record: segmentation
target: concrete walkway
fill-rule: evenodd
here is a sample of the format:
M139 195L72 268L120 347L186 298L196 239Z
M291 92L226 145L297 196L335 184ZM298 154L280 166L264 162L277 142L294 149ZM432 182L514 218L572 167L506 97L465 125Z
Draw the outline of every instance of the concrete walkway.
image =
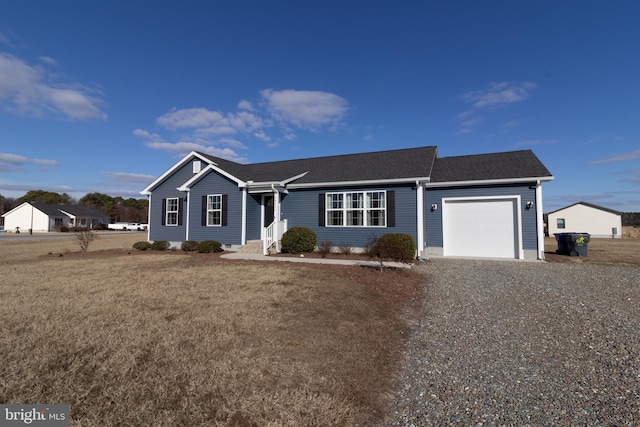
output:
M349 260L345 260L321 258L297 257L289 257L267 256L259 254L244 253L232 252L221 255L221 258L240 260L271 261L290 262L304 263L325 264L353 265L358 266L364 266L379 267L379 262L373 261ZM389 262L385 261L382 265L385 267L402 268L411 268L412 264L407 264L396 262Z

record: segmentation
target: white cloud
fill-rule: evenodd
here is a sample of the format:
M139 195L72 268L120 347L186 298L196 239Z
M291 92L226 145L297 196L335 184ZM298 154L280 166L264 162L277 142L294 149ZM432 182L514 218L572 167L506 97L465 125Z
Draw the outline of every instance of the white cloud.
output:
M33 159L32 161L34 164L50 166L58 166L59 164L60 163L56 160L48 159Z
M471 105L471 108L462 112L457 115L457 119L461 121L460 128L456 133L459 134L467 134L473 132L472 128L476 126L486 118L478 115L478 111L482 110L486 111L506 106L514 103L523 101L529 97L530 91L536 87L536 83L528 82L515 83L507 82L489 83L485 89L467 92L460 97L462 100ZM516 127L520 122L513 120L500 127L502 130Z
M233 138L222 138L217 141L221 144L223 144L232 147L244 149L248 148L243 144L243 143Z
M55 160L49 159L30 159L24 156L16 154L8 153L0 153L0 171L8 171L15 170L16 168L30 163L38 165L51 166L58 166L59 162Z
M469 134L474 132L474 129L470 128L461 128L455 133L458 134Z
M624 153L611 155L603 159L593 161L588 164L595 165L600 164L620 162L632 160L636 160L640 159L640 150L635 150L635 151Z
M461 123L460 124L461 127L471 127L475 126L484 120L484 117L478 116L479 117L474 117L467 120Z
M462 99L468 103L472 104L472 107L477 109L484 108L494 108L504 106L516 102L523 101L529 97L529 92L537 86L531 82L524 82L519 84L515 84L508 82L501 82L499 83L491 83L487 89L468 92L462 95Z
M210 145L206 145L185 141L175 143L163 142L149 142L145 144L151 148L175 153L181 156L186 154L192 151L196 151L238 162L244 162L246 159L238 155L236 152L229 148L220 148Z
M241 100L238 104L237 108L240 110L244 110L252 112L253 110L254 112L254 108L252 103L246 100Z
M253 135L257 138L267 142L271 141L271 138L267 135L266 135L264 131L258 131L260 132L255 132Z
M557 139L548 139L546 140L529 140L521 141L515 144L515 147L535 146L542 145L553 144L559 142L559 140Z
M160 136L156 134L152 134L145 130L141 129L135 129L132 133L136 136L147 139L160 139Z
M270 121L266 121L256 115L245 111L242 111L238 113L230 113L227 115L229 123L231 126L241 132L251 132L268 127L272 126L272 123Z
M50 113L59 114L66 118L74 120L90 120L97 119L106 120L108 116L97 107L102 101L93 95L94 91L76 84L56 84L50 83L53 79L53 75L49 73L41 66L32 66L20 59L10 54L0 53L0 105L4 105L5 111L40 116Z
M59 63L54 59L50 57L46 56L39 56L38 59L45 64L53 66L59 66Z
M270 147L277 146L282 139L292 140L298 138L293 129L297 128L310 131L317 131L323 128L334 129L345 116L348 110L347 102L337 95L325 92L300 91L290 90L277 91L270 89L260 91L260 100L255 103L242 99L237 105L237 110L232 112L223 112L201 107L174 109L156 119L156 125L174 133L173 142L168 142L161 136L143 129L134 129L133 134L145 140L148 147L155 149L183 154L194 150L211 154L235 161L241 161L245 159L228 147L246 149L245 145L239 140L241 137L252 138L268 143ZM280 136L272 136L273 131L279 132ZM278 127L273 126L276 120Z
M324 126L331 125L337 125L345 116L348 110L348 105L345 99L337 95L327 92L287 90L276 91L271 89L267 89L259 92L266 103L267 111L275 118L280 121L306 130L315 131Z
M119 182L129 183L136 184L141 184L143 185L153 181L156 177L151 175L131 173L121 172L103 172L104 175L111 180Z
M198 129L202 129L214 127L228 127L228 123L221 112L215 111L211 111L205 108L189 108L187 109L174 110L160 117L156 120L157 124L165 128L172 130L188 128Z
M28 158L24 156L19 155L10 153L0 153L0 163L10 164L15 165L20 165L28 162Z

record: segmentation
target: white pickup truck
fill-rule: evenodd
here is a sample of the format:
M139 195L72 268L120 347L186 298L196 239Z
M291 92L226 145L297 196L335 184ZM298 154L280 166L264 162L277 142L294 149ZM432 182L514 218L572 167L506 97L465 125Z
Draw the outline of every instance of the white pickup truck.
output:
M146 231L149 225L145 224L135 223L124 222L116 222L118 223L108 224L108 230L131 231Z

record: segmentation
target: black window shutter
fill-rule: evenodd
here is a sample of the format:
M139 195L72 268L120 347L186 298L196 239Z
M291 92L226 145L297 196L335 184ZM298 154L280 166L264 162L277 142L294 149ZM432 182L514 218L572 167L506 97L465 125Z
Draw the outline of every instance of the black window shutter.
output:
M178 225L182 225L183 209L184 211L183 206L184 200L183 198L179 198L178 201Z
M206 196L202 196L201 218L201 223L202 227L207 225L207 196L205 195Z
M166 199L162 199L162 213L161 224L164 225L166 224L166 200L168 199L164 198Z
M228 208L227 210L228 200L228 195L222 195L222 217L221 222L222 220L222 226L227 226L227 216Z
M387 191L387 227L395 227L395 191Z
M319 204L318 215L318 224L321 228L325 226L325 216L326 218L325 211L325 193L320 193L319 196L319 201L318 206Z

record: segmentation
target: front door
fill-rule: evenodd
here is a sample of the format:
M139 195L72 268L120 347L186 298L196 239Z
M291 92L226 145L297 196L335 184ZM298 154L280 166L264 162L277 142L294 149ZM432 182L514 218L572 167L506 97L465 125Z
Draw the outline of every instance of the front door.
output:
M264 227L268 227L274 220L274 195L264 195L264 216L263 221Z

